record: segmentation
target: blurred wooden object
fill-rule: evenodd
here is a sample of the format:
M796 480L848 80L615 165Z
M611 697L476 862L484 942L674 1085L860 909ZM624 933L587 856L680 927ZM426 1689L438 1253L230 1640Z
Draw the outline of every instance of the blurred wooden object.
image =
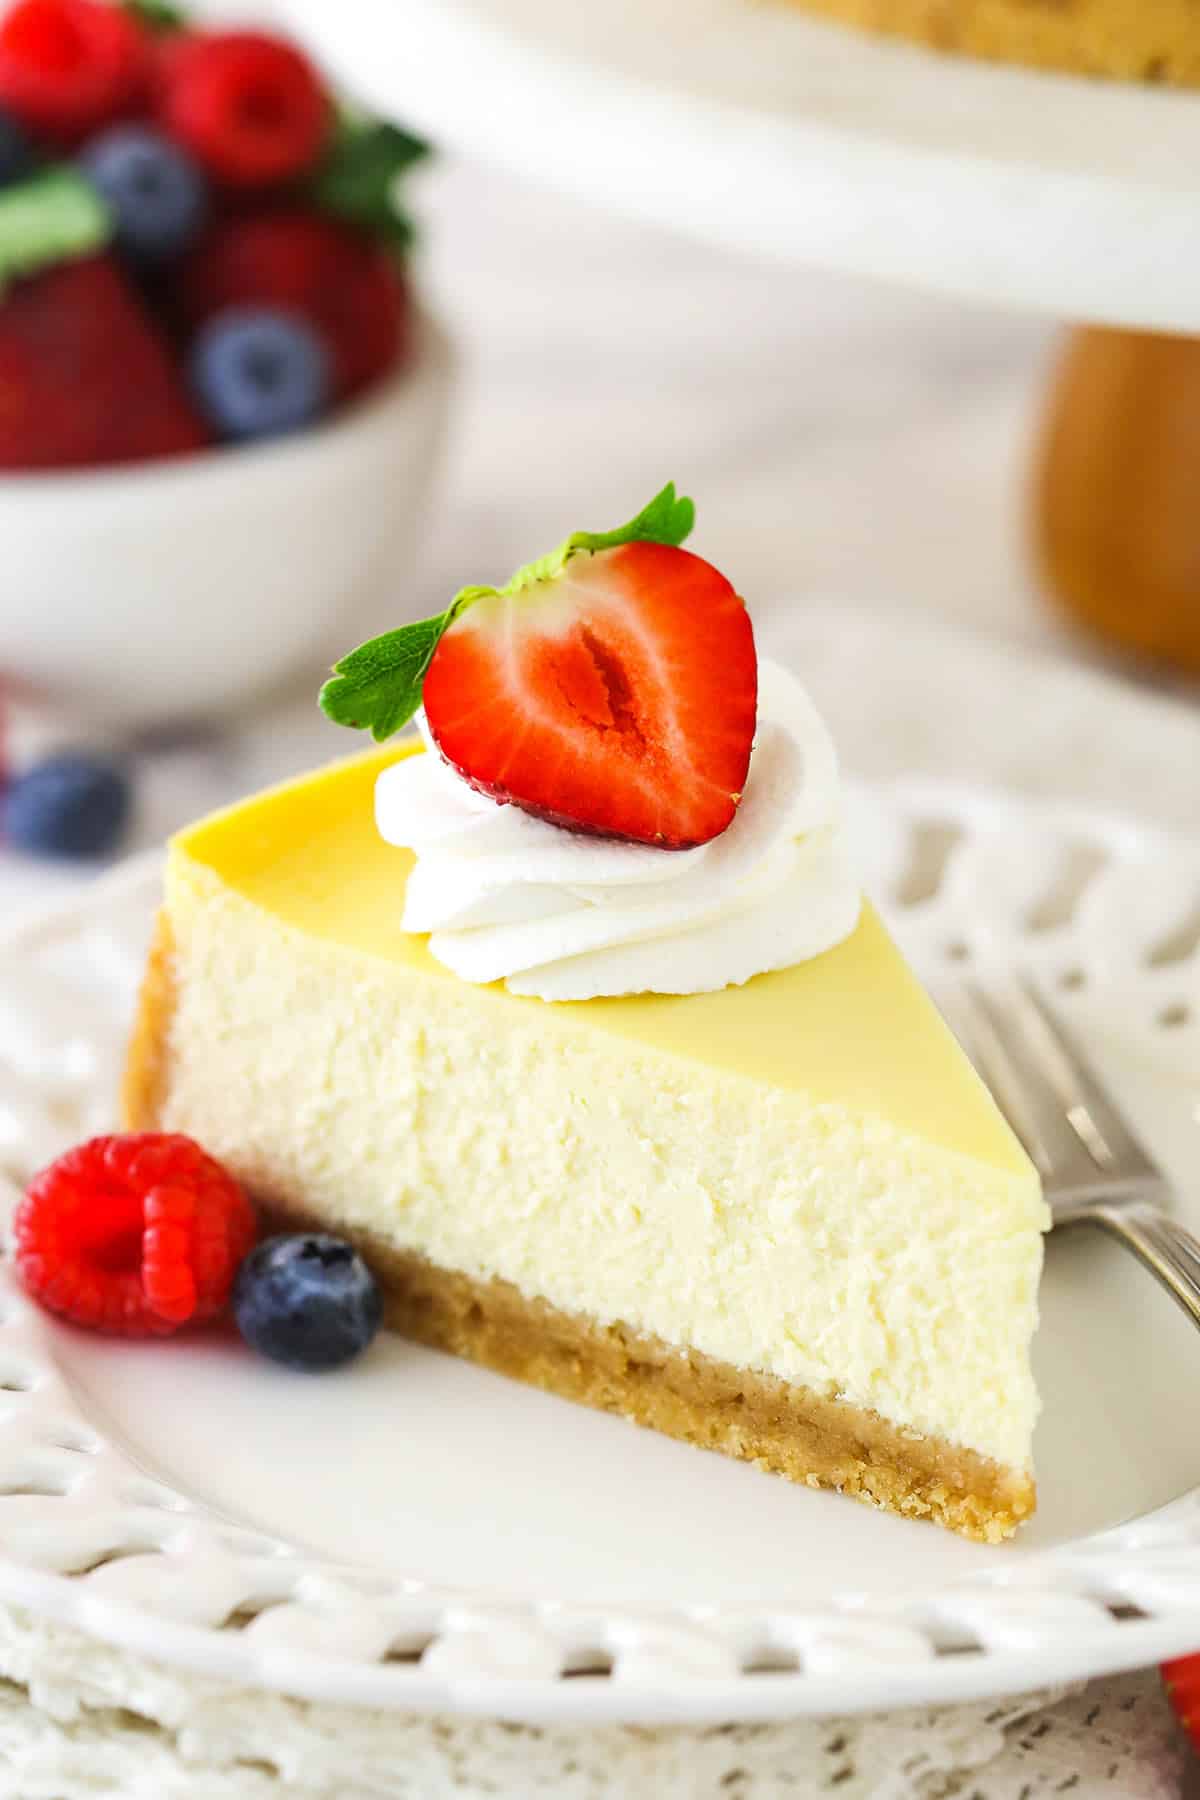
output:
M1053 597L1070 613L1114 645L1191 673L1200 673L1200 339L1100 328L1079 328L1068 336L1052 385L1037 464L1033 509L1035 545L1043 577Z

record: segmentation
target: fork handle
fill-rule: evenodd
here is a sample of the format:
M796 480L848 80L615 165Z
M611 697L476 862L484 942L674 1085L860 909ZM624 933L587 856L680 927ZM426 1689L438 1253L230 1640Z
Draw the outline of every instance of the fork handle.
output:
M1080 1214L1077 1222L1094 1224L1116 1238L1132 1251L1168 1291L1196 1325L1200 1327L1200 1241L1162 1209L1147 1201L1132 1201L1119 1204L1094 1204Z

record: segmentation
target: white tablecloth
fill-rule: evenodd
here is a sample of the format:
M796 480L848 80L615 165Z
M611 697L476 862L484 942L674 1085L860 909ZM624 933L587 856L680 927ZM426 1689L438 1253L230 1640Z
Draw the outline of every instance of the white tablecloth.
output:
M767 635L784 633L793 610L821 602L952 621L977 633L1054 650L1070 640L1037 600L1024 563L1021 504L1033 421L1052 336L1046 325L720 257L574 208L479 172L444 165L427 178L426 281L460 335L468 364L458 434L425 569L407 574L406 610L432 610L466 580L495 580L575 526L602 527L626 516L670 476L699 499L696 547L735 576ZM162 1800L258 1800L283 1789L344 1800L419 1794L599 1795L604 1769L625 1771L607 1791L635 1794L839 1794L843 1800L926 1800L953 1795L1005 1800L1064 1793L1149 1800L1182 1792L1180 1746L1153 1675L1109 1680L1044 1711L1044 1704L733 1734L716 1757L711 1740L661 1733L584 1740L428 1721L410 1725L207 1692L11 1615L0 1617L0 1800L68 1800L87 1793ZM330 753L329 733L307 699L197 746L174 746L143 758L136 840L147 843L208 805ZM81 878L0 854L0 919ZM1190 800L1182 790L1153 797L1175 824L1186 822ZM583 1771L567 1786L564 1763Z

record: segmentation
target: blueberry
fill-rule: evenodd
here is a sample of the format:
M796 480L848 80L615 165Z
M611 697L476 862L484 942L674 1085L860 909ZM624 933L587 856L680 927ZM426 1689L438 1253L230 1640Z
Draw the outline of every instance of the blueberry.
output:
M82 156L82 168L112 213L118 247L139 263L158 263L179 254L196 239L208 213L208 189L202 173L184 151L158 132L143 126L127 125L110 128L92 141Z
M129 818L132 787L120 764L89 752L63 752L45 759L11 781L3 802L4 835L18 848L38 854L79 859L102 857L115 847Z
M217 433L234 440L265 439L298 430L316 421L325 409L330 395L330 359L320 338L302 319L286 312L263 308L233 308L216 315L199 333L191 352L191 376L195 392Z
M20 180L32 172L35 166L35 158L29 142L20 126L10 114L0 111L0 189Z
M328 1235L283 1235L260 1243L243 1262L234 1289L233 1306L237 1324L245 1340L264 1356L293 1368L312 1371L338 1367L367 1349L382 1321L382 1295L364 1260L344 1241Z

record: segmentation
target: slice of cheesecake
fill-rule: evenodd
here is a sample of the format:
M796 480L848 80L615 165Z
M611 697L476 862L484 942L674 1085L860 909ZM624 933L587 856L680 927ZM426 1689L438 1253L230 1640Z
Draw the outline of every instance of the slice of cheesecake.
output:
M124 1101L129 1126L187 1131L242 1179L273 1223L322 1225L356 1241L380 1275L393 1328L529 1382L788 1476L993 1542L1008 1535L1035 1506L1030 1443L1037 1405L1029 1362L1046 1217L1034 1169L870 908L847 939L819 956L715 992L549 1002L466 981L431 956L427 938L398 928L412 856L377 833L371 803L378 775L398 758L385 750L327 769L214 816L177 837L169 852L166 894L129 1058Z

